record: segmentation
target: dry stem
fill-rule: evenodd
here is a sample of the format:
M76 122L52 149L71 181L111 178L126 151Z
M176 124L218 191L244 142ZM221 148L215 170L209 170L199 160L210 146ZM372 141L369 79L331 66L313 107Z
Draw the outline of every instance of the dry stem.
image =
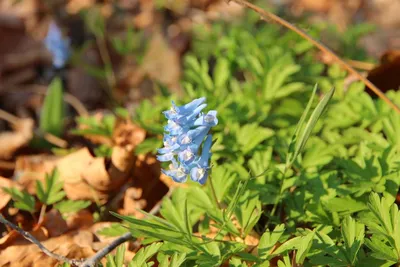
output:
M225 0L229 3L231 1L248 8L254 11L260 15L262 20L264 20L268 22L273 21L281 25L298 34L298 35L312 43L313 45L323 52L328 54L338 63L345 69L350 73L354 75L360 80L369 88L380 98L384 101L397 112L400 114L400 108L393 102L378 88L371 82L352 67L333 52L333 51L323 44L315 39L299 28L298 28L289 22L276 15L261 8L245 0Z

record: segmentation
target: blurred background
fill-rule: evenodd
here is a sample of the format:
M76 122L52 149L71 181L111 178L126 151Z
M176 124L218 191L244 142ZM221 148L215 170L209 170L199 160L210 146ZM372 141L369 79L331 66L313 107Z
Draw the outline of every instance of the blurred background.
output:
M155 84L160 83L172 90L179 92L180 88L179 80L182 72L182 56L191 50L192 35L197 25L210 25L217 20L239 21L246 14L242 7L232 2L228 4L224 1L206 0L153 0L124 0L118 1L106 0L100 1L88 0L3 0L0 3L0 34L2 38L0 45L0 108L19 116L34 116L41 105L46 86L54 75L51 65L51 53L45 48L44 41L50 24L53 20L61 29L65 37L69 38L73 53L67 67L61 71L66 87L66 91L77 98L88 109L104 108L119 104L133 105L142 99L153 95ZM351 60L354 66L364 71L371 71L381 62L395 62L400 44L400 0L267 0L255 2L262 7L267 8L306 30L315 25L323 25L318 38L344 58ZM321 61L330 63L329 57L322 55ZM7 125L0 121L0 130L4 130ZM380 78L372 77L379 86ZM399 73L395 63L395 73ZM384 86L393 87L396 83Z

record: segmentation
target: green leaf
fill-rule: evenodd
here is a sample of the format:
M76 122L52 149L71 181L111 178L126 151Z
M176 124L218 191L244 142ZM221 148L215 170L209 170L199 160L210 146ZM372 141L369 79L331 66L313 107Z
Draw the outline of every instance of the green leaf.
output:
M117 249L117 250L115 258L116 265L119 267L119 266L123 266L125 253L126 247L125 249L125 244L120 245Z
M265 140L272 137L274 135L274 131L270 129L266 128L260 127L255 123L251 123L253 124L247 124L239 128L238 132L236 137L241 149L242 153L246 154L252 150L258 145Z
M54 169L50 175L46 174L45 182L46 186L44 187L42 183L43 182L37 181L36 184L36 191L38 198L41 202L42 203L46 205L50 205L55 203L61 200L65 197L65 193L63 190L63 184L59 179L59 174L57 169Z
M357 254L361 247L363 243L364 239L364 225L357 222L350 216L347 216L344 220L342 226L341 233L342 231L342 236L344 240L344 244L346 249L346 254L349 261L349 264L353 266L355 263L357 258Z
M311 248L313 241L313 239L315 235L315 231L309 233L305 236L301 237L301 241L299 242L299 246L296 255L296 263L301 264L303 264L307 255Z
M154 138L150 138L145 140L144 141L136 146L135 150L135 154L138 155L150 153L156 154L158 147L159 149L162 145L162 140L160 139Z
M103 228L98 231L97 230L97 234L103 235L109 237L118 237L130 231L125 227L119 223L112 223L111 226Z
M63 200L65 201L61 201L54 205L55 208L60 211L61 214L75 213L90 206L91 202L90 201L80 200L75 201L73 200Z
M14 206L19 209L27 211L33 213L35 210L35 198L28 193L24 191L21 191L16 188L8 188L2 187L3 191L10 195L11 197L14 201Z
M275 227L273 231L271 232L268 230L261 236L258 247L258 254L261 259L268 259L271 254L275 244L276 244L284 232L285 228L284 224L280 224Z
M304 130L299 137L298 143L296 144L295 155L300 153L301 151L304 147L307 141L310 136L312 131L316 124L318 120L326 108L336 89L332 88L322 99L318 104L312 113L306 125L305 126Z
M64 129L64 108L63 91L61 78L55 77L49 86L47 94L45 98L40 117L40 129L45 133L50 133L57 136L62 136Z
M133 266L144 266L147 261L154 255L156 254L163 244L164 243L158 242L154 242L156 243L152 243L152 244L142 248L137 252L131 262L132 265L133 263Z

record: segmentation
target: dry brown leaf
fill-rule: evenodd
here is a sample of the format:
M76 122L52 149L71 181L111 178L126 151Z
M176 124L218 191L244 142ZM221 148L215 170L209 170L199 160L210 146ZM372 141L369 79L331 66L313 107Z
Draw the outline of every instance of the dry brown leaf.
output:
M392 50L384 53L381 59L381 64L369 72L367 78L381 90L385 92L389 90L400 90L400 75L399 77L400 69L400 50Z
M178 91L180 88L179 82L181 74L181 67L179 54L177 52L170 48L168 44L165 40L161 33L157 32L153 36L150 42L149 47L143 60L143 65L142 67L145 73L152 79L157 80L169 88L173 90Z
M138 210L142 210L146 207L147 203L145 199L142 199L142 196L143 190L140 188L131 187L126 190L124 196L123 203L123 207L119 212L120 214L125 215L132 215L136 217L137 218L144 218L144 214L138 211Z
M85 209L84 210L80 210L79 212L69 215L66 219L67 225L69 230L82 229L86 229L92 226L94 221L93 214L89 211Z
M141 205L145 204L144 210L149 210L161 200L169 190L167 186L160 180L161 168L160 164L154 156L146 155L139 155L136 160L134 169L133 174L134 178L133 183L133 187L143 190L140 199L146 202L140 201Z
M108 162L105 158L92 156L87 148L83 148L62 158L57 165L61 178L64 182L64 189L68 198L73 200L86 199L99 202L104 203L108 200L109 194L116 190L125 183L130 176L132 166L134 162L134 156L132 152L132 146L127 145L123 147L117 146L113 148L111 162Z
M17 267L24 266L28 267L37 266L54 266L60 262L46 255L35 245L25 240L21 240L21 243L10 246L0 251L0 266L13 266ZM80 231L73 231L75 232L70 232L61 236L48 239L41 242L44 246L54 253L71 258L79 259L82 258L87 258L95 254L91 246L91 236L84 231L84 233L80 233ZM83 240L83 238L87 238L89 240Z
M110 226L114 223L110 222L100 222L96 223L90 227L90 230L96 237L100 242L101 243L108 243L112 242L115 238L116 237L109 237L102 235L98 234L99 231L105 228L112 227Z
M31 194L36 194L36 181L40 181L43 182L47 173L51 173L55 166L59 158L55 156L47 155L34 155L30 156L22 156L17 158L14 176L15 181Z
M44 221L42 225L42 226L46 228L49 234L49 237L54 237L59 236L63 234L68 231L68 226L66 222L63 218L59 211L55 209L52 209L46 213Z
M19 119L13 126L13 132L6 132L0 133L0 158L4 159L8 159L12 157L15 152L20 148L28 144L31 140L33 136L34 122L32 119L26 118L28 119Z
M67 5L66 6L66 11L71 14L76 14L85 9L89 8L94 5L96 1L94 0L69 0Z
M112 138L115 145L122 146L127 145L131 145L135 150L135 147L139 144L143 142L146 137L146 132L144 129L133 123L129 120L117 120L116 125L115 125Z

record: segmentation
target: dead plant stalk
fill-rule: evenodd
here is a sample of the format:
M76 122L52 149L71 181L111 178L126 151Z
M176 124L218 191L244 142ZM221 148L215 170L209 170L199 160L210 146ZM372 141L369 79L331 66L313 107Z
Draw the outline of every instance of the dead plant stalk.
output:
M366 78L337 55L333 51L323 44L306 33L306 32L280 17L268 11L264 10L257 6L245 0L226 0L227 3L234 2L240 5L250 9L254 11L260 15L262 20L269 22L273 21L277 23L298 34L298 35L312 43L313 45L321 51L328 54L339 64L350 73L354 75L376 94L380 98L388 104L393 109L400 114L400 108L385 95L382 91Z

